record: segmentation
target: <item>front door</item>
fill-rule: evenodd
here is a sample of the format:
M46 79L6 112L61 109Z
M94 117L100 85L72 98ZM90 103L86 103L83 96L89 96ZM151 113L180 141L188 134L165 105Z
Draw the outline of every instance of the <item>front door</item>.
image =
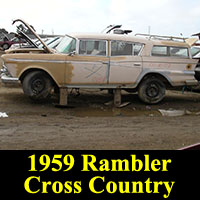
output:
M73 56L68 56L67 59L67 63L66 84L69 85L98 85L107 84L108 80L108 71L109 59L107 56L106 45L107 47L107 41L103 40L87 40L83 39L85 40L80 40L78 54L77 54Z

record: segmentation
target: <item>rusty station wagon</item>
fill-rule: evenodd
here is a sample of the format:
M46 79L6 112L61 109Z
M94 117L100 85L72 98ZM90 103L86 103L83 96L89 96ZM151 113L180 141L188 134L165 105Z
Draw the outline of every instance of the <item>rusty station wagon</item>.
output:
M19 49L9 50L2 56L3 62L3 67L1 71L1 78L3 83L14 82L21 82L24 93L34 100L46 99L51 95L53 88L57 88L60 93L60 105L67 105L67 90L70 88L88 88L92 89L96 88L103 89L114 90L114 96L115 104L121 104L121 99L120 91L123 89L130 92L137 92L140 99L144 102L150 104L154 104L159 102L164 98L166 89L170 89L190 85L197 85L198 81L196 79L194 70L198 63L198 59L192 59L190 51L190 45L179 38L139 35L135 36L114 34L71 34L65 36L55 50L50 49L31 28L28 24L21 20L15 20L26 25L43 44L43 49L32 48L30 49Z

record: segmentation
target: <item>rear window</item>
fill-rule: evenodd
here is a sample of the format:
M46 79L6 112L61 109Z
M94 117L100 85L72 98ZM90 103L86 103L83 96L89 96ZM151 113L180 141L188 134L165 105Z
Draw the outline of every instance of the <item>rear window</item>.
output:
M189 53L188 48L184 47L177 47L161 46L153 46L151 54L153 56L169 56L174 57L187 58L189 57Z

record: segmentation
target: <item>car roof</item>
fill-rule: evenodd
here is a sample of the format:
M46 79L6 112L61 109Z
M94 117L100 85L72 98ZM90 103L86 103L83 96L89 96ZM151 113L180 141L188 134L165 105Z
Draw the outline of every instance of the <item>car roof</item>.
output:
M157 45L170 46L185 47L189 47L189 45L185 42L176 41L172 40L151 39L145 37L130 35L111 34L93 33L70 33L72 34L68 34L68 35L78 39L91 39L108 40L115 40L131 42L141 43L146 44Z

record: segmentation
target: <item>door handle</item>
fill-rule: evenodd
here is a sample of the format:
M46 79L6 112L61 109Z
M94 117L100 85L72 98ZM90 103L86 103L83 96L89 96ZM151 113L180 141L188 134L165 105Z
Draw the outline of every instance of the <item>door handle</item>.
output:
M134 66L141 66L141 63L134 63Z

